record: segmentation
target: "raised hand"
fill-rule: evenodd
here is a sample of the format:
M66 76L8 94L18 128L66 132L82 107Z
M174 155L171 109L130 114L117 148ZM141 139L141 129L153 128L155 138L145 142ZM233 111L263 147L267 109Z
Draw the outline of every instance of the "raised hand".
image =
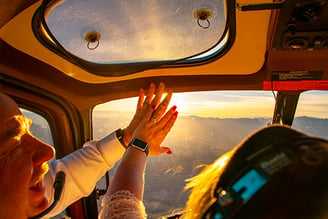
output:
M169 92L162 102L161 102L156 110L152 107L148 106L145 113L144 117L139 125L136 129L133 135L133 138L137 138L144 141L148 143L149 155L159 155L163 153L171 153L171 150L167 147L160 146L161 144L173 126L177 118L178 113L176 110L176 106L171 107L165 114L167 108L171 98L173 92Z
M140 89L139 93L139 97L136 109L136 112L133 118L128 126L124 129L123 130L123 140L125 145L127 146L131 140L133 133L144 117L146 110L150 105L152 109L157 109L158 105L159 105L165 89L165 87L164 83L160 82L157 91L154 83L150 84L146 98L145 97L145 91L144 89ZM167 105L169 102L168 100Z

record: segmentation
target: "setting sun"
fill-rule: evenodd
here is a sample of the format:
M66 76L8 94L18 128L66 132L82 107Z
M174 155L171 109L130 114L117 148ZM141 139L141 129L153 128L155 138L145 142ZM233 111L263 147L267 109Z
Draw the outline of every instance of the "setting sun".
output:
M213 91L211 92L199 92L177 93L173 94L169 107L169 108L176 104L180 117L182 115L192 115L201 117L224 118L243 118L250 117L248 118L263 117L272 117L274 111L275 103L273 95L271 91ZM302 100L297 112L297 115L302 116L306 115L310 116L324 118L328 116L321 112L325 112L326 106L318 97L317 91L311 93L304 93L300 98ZM100 105L95 108L98 111L109 111L116 112L119 108L120 113L130 114L133 115L137 101L137 97L134 97L110 102ZM321 92L319 96L323 95ZM315 102L319 104L314 104Z

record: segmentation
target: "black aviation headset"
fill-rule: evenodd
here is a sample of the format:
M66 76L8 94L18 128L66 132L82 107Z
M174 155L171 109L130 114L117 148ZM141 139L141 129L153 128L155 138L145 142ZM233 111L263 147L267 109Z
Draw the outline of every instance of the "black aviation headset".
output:
M256 133L243 143L233 156L219 180L213 195L215 201L207 210L203 215L203 219L220 219L233 218L237 215L242 215L241 210L247 208L247 204L254 200L259 193L263 192L265 188L275 188L277 182L281 187L284 182L284 177L295 174L302 175L304 170L313 173L319 168L321 172L325 172L323 182L328 182L328 141L322 139L310 137L284 126L273 126L264 129ZM261 202L257 201L253 209L260 208ZM328 185L324 183L323 187L328 191ZM304 191L312 189L310 188L304 188ZM287 187L294 185L285 185ZM294 198L293 196L290 201Z

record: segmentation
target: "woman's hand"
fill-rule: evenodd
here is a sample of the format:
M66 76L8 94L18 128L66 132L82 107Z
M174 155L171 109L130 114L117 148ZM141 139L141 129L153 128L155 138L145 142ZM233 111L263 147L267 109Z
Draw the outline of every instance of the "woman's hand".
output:
M177 118L178 113L176 110L176 106L171 107L165 114L167 108L171 98L173 92L170 91L155 111L153 107L149 106L146 109L145 114L141 122L133 134L133 138L137 138L144 141L148 144L149 151L149 155L159 155L163 153L172 153L168 147L162 147L161 144L173 126Z
M140 89L139 93L139 97L136 109L136 112L133 118L128 126L124 129L123 130L123 140L125 145L127 146L131 140L132 138L133 133L144 117L147 108L150 106L156 110L160 102L165 89L165 87L164 83L160 82L157 91L154 83L150 84L146 98L145 97L145 91L144 89Z
M164 153L171 153L171 150L167 147L161 147L161 144L175 123L178 113L175 106L166 112L168 105L172 96L171 90L160 103L164 90L164 84L161 82L154 98L153 97L155 90L155 86L151 84L147 97L144 101L144 92L141 90L137 107L137 111L133 119L127 129L131 128L132 133L129 142L133 138L137 138L147 143L148 145L149 155L158 155ZM121 190L127 190L134 194L139 200L142 200L144 184L144 173L147 159L145 153L131 147L129 147L124 154L112 180L107 193L107 197Z

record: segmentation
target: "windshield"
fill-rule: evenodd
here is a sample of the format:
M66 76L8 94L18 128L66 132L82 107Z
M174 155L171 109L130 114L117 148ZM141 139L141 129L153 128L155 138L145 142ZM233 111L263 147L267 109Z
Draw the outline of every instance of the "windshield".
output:
M173 95L172 104L177 105L179 116L175 125L163 143L163 145L171 148L173 154L169 155L165 154L157 157L148 157L145 178L145 184L144 201L149 218L157 218L184 210L185 205L189 192L184 190L185 181L198 173L203 165L212 163L217 157L231 149L239 143L247 136L253 132L271 123L275 104L273 95L271 91L213 91L209 92L198 92L178 93ZM113 130L126 127L131 119L137 102L137 97L114 101L100 105L94 109L93 116L94 138L99 138L103 137ZM305 106L300 103L298 110L302 116L294 119L295 127L309 134L317 134L322 138L321 134L313 132L314 129L320 129L322 134L328 127L328 115L327 104L322 102L323 97L327 99L328 95L326 92L323 96L312 96L304 99L301 94L300 102L304 102ZM98 182L98 188L106 189L105 180ZM109 172L111 178L114 174L114 170ZM312 117L304 117L307 115Z
M294 121L293 126L294 128L313 136L323 138L328 140L327 130L328 126L328 91L308 91L301 94L299 100L295 116L296 118Z

